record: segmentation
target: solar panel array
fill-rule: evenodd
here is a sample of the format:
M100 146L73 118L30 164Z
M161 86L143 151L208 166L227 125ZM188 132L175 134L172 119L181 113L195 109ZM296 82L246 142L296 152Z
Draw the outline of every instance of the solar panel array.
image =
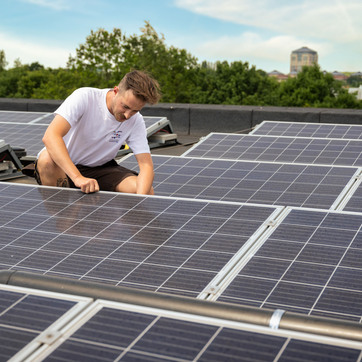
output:
M250 134L257 135L282 136L293 137L302 137L325 138L348 139L353 139L355 140L362 139L362 125L336 124L325 124L315 123L293 122L264 121L256 126L254 130L250 132Z
M237 323L231 324L221 320L210 321L190 315L181 317L160 311L147 312L141 309L134 308L130 310L115 303L109 303L101 301L93 313L89 313L82 321L82 325L70 334L64 343L54 350L47 351L47 360L60 359L73 360L103 358L110 360L177 361L257 360L262 361L280 361L289 360L294 357L304 360L312 360L322 357L326 359L358 361L362 352L359 347L334 346L326 343L317 338L313 342L296 338L288 338L279 334L267 333L263 329L247 330Z
M256 326L247 328L242 324L221 319L201 318L196 315L171 313L166 310L151 309L101 300L95 302L88 298L72 298L54 293L40 293L36 290L12 287L3 287L0 293L2 308L0 315L0 335L2 346L0 353L1 360L7 360L12 357L16 360L65 360L69 361L88 360L137 360L158 361L162 360L203 361L226 359L270 361L282 361L297 357L302 360L332 359L338 361L358 361L362 352L358 344L339 341L338 345L333 345L334 339L327 340L314 335L312 341L297 333L291 337L277 331L272 331Z
M95 281L156 291L174 293L197 297L229 262L238 251L248 247L248 239L261 228L267 227L268 218L278 209L274 207L236 204L232 203L226 204L209 201L198 201L167 198L153 198L113 193L101 193L86 195L75 190L14 185L0 182L0 223L0 269L14 269Z
M76 190L4 183L0 183L0 269L29 271L46 275L54 275L195 298L287 311L362 323L362 214L360 209L362 169L351 164L358 163L357 148L361 150L360 141L324 139L324 149L333 146L336 158L349 160L346 164L337 167L335 160L323 164L326 155L296 163L283 161L268 162L210 157L211 150L203 149L204 155L192 155L218 136L217 146L225 149L223 157L243 138L245 145L252 139L260 138L259 149L265 139L276 138L276 148L291 147L284 137L211 134L181 157L153 156L156 176L154 185L156 196L133 195L104 192L86 195ZM114 360L256 360L343 360L362 361L361 343L292 332L204 318L197 315L179 314L166 310L156 310L104 301L96 301L67 323L56 343L44 346L32 355L47 360L109 359ZM134 156L127 156L120 161L125 167L136 168ZM309 139L308 147L321 147L321 140ZM31 343L38 332L29 335L23 344ZM307 139L294 137L294 148ZM350 157L351 146L355 156Z
M154 189L157 195L225 201L247 202L285 206L299 206L315 208L336 208L362 171L360 168L270 163L242 161L220 160L185 157L154 155L153 160L155 171ZM119 161L122 166L137 170L137 161L132 154Z
M306 164L331 165L353 166L362 167L362 160L361 141L355 140L332 139L322 138L307 138L275 136L241 135L235 134L211 133L192 148L182 155L190 157L200 157L216 159L251 160L256 161L279 162Z

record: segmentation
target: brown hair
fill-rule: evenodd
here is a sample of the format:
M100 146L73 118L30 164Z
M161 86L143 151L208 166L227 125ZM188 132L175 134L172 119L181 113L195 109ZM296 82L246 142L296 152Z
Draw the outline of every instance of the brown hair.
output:
M156 104L161 97L160 88L158 82L145 72L136 70L135 70L126 74L123 78L119 84L119 88L121 92L132 90L133 94L137 97L141 99L145 102L151 104Z

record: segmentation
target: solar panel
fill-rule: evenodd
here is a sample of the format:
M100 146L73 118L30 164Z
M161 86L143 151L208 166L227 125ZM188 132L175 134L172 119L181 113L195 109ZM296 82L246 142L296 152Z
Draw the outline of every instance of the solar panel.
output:
M296 137L244 135L217 133L211 133L198 143L183 154L183 156L200 157L218 159L249 160L256 161L281 162L305 164L356 166L362 166L362 141L354 140L311 138L300 138Z
M4 285L0 285L0 360L5 361L12 357L17 358L23 357L37 349L46 338L47 333L54 334L57 329L53 324L61 318L60 326L66 324L88 304L90 300L82 297L76 297L30 290L23 288L18 288Z
M69 328L64 335L65 342L46 351L40 357L49 357L45 360L105 360L160 361L219 361L223 360L266 361L282 361L297 358L301 360L341 360L358 361L361 355L361 349L360 344L347 345L342 343L338 345L331 345L331 341L314 336L308 340L299 335L288 336L281 333L267 331L261 328L248 326L237 323L231 323L225 320L199 318L190 314L179 315L163 310L149 310L126 305L101 301L73 328Z
M221 296L217 299L226 302L269 308L275 308L307 314L324 316L361 322L362 312L362 213L330 212L318 210L291 208L284 214L284 218L278 221L274 231L266 237L261 246L251 258L242 260L234 271L236 276L228 286L219 292Z
M197 297L229 263L235 253L248 248L254 234L266 228L269 220L280 208L256 205L249 205L133 195L105 192L87 195L73 189L67 189L0 183L0 269L14 269L100 282Z
M358 168L344 167L303 165L227 160L216 160L199 158L152 155L155 171L154 187L156 195L227 201L242 202L288 206L298 206L318 208L334 208L340 202L340 198L349 190L351 184L355 183L355 178L360 172ZM138 171L138 166L134 155L129 155L119 161L122 166Z
M335 124L294 122L263 121L263 122L256 126L254 130L249 134L258 135L281 136L294 137L306 137L329 138L362 140L362 125Z

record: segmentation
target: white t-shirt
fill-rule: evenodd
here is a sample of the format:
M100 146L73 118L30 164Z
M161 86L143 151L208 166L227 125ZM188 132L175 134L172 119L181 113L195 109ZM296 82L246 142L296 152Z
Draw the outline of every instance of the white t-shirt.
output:
M109 89L100 89L85 87L76 90L67 98L55 112L67 120L71 126L70 130L63 138L69 153L71 159L75 165L79 164L92 167L101 165L109 161L115 157L123 143L127 143L134 154L143 153L150 153L150 149L148 144L146 127L142 116L139 112L123 122L118 122L109 111L106 104L106 95Z

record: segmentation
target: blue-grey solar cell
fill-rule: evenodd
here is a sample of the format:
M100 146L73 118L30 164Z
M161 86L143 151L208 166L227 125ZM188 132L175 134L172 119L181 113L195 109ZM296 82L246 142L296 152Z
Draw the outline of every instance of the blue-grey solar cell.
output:
M155 171L154 189L157 195L226 201L242 202L289 206L298 206L329 209L342 191L358 170L357 168L345 167L300 165L276 163L267 163L244 161L218 160L157 155L153 155L153 160ZM138 170L138 165L134 156L121 159L120 164L131 169Z
M172 292L196 297L220 271L249 238L268 218L276 209L271 207L176 199L138 196L103 192L87 195L76 190L39 187L0 183L0 214L6 216L0 219L0 269L26 270L40 273L135 287L163 292Z
M0 360L4 361L9 359L47 328L72 307L74 306L76 302L41 296L31 295L23 293L3 290L0 290Z
M242 269L222 294L219 300L262 307L277 308L304 313L361 321L362 313L362 229L362 214L337 213L298 209L292 209L285 219L280 223L255 254Z
M226 159L277 162L324 165L358 166L362 166L362 140L325 139L272 136L244 135L212 133L189 150L184 153L183 156L198 157L217 159Z
M289 361L293 359L314 361L358 361L361 353L360 349L342 347L266 334L225 327L221 325L182 320L108 308L104 308L82 326L61 345L47 357L44 361L63 360L88 360L157 361L274 361Z
M295 137L303 137L349 139L362 139L362 125L334 124L308 123L299 122L269 121L264 121L259 125L249 134L258 135L280 136Z

